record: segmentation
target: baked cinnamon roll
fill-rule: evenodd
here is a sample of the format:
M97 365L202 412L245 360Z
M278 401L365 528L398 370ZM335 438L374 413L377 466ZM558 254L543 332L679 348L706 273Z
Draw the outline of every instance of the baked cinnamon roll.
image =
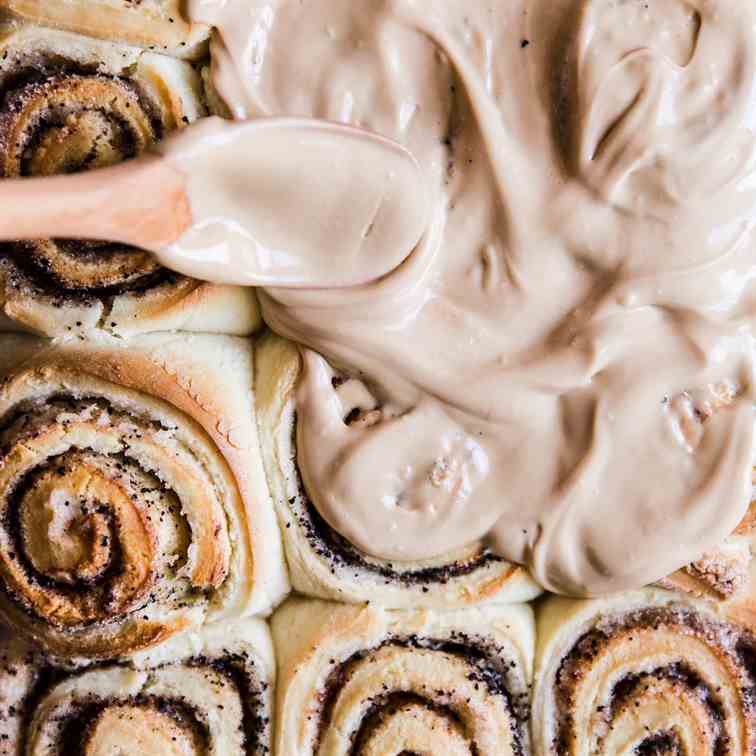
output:
M0 755L79 753L84 754L222 754L229 756L262 756L270 752L274 665L268 628L260 620L245 619L224 627L214 625L166 643L156 654L142 655L126 663L64 669L51 663L44 655L17 638L5 637L0 640Z
M580 601L551 598L538 610L538 637L532 721L535 753L561 755L677 754L731 756L753 753L756 746L756 702L754 698L756 645L753 618L744 623L741 612L717 611L712 604L685 599L665 591L647 589L602 600Z
M110 165L135 156L160 140L165 134L205 114L200 78L190 64L130 47L28 25L6 24L0 28L0 178L65 173ZM0 330L24 329L53 337L102 331L119 337L156 330L185 330L248 334L259 324L254 293L249 289L203 284L160 268L148 253L122 244L51 239L0 244Z
M399 563L375 558L362 552L330 526L320 514L308 495L297 466L296 416L295 392L301 369L299 355L294 345L273 335L266 335L256 346L256 374L255 389L263 455L269 484L281 525L293 586L303 594L350 602L373 601L389 607L457 607L486 601L513 602L530 600L541 591L525 570L497 558L482 544L473 544L459 553L445 554L426 562ZM370 422L368 418L356 408L345 411L345 424Z
M687 594L695 598L702 598L721 603L736 603L751 595L756 595L756 564L753 557L756 552L756 494L754 494L749 508L736 530L716 548L710 550L694 561L659 582L661 587ZM719 383L693 394L687 393L668 401L669 410L675 417L675 429L690 447L695 447L699 442L704 426L715 413L728 411L738 393L738 387L731 383Z
M281 756L360 754L366 756L443 753L455 756L523 756L530 752L527 722L533 629L530 608L523 606L472 608L451 612L391 611L371 606L351 606L293 599L274 615L272 628L279 666L276 712L276 752Z
M117 41L184 58L198 58L205 52L209 29L202 25L190 24L184 16L181 0L65 0L0 0L0 10L5 9L15 16L38 24L74 32L109 41Z
M29 337L8 335L0 338L0 615L12 629L35 640L54 656L102 659L122 656L158 644L176 633L213 620L269 611L287 589L280 539L264 480L254 421L251 347L245 340L228 337L154 335L129 342L128 346L75 343L54 346Z
M721 603L738 603L749 596L756 594L756 564L753 559L756 548L756 506L752 503L749 512L735 532L717 548L706 553L699 559L659 582L662 587L687 594L696 598L702 598Z

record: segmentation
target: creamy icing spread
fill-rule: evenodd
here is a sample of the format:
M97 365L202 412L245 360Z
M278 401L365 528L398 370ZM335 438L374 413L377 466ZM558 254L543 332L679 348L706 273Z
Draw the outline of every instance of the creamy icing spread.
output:
M166 165L184 176L191 220L179 238L156 252L161 264L195 278L240 285L345 287L377 279L396 267L411 253L427 228L429 199L422 173L411 155L400 145L362 130L310 119L265 119L236 123L210 117L163 142L159 147Z
M505 558L528 565L542 585L558 592L590 595L639 586L668 574L722 541L740 523L749 502L754 446L754 157L756 6L736 0L318 0L189 0L192 19L214 24L212 81L235 117L315 116L369 128L406 145L420 163L433 189L433 218L420 244L402 265L375 282L345 290L268 288L260 295L270 328L303 344L304 372L298 396L298 457L304 483L318 510L334 528L368 554L402 561L436 556L484 537Z

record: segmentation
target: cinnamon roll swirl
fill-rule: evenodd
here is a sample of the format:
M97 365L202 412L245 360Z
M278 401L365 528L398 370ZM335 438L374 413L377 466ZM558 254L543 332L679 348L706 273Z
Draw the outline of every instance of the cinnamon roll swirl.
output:
M276 709L276 743L278 756L420 754L441 753L455 755L500 756L530 753L527 723L533 628L531 610L524 606L472 608L448 612L402 611L332 604L318 601L292 600L273 616L273 632L279 666L279 678Z
M18 639L7 637L0 640L0 755L41 754L129 754L139 756L158 754L213 754L259 756L270 753L274 665L268 628L260 620L246 619L222 628L216 625L166 643L158 654L144 655L127 663L67 668L54 665L44 655Z
M0 338L0 615L12 628L37 641L53 656L102 659L122 656L152 646L179 632L221 618L269 611L287 588L279 535L264 480L254 422L251 346L244 340L228 337L155 335L131 341L128 345L47 344L28 337L10 335Z
M256 350L256 396L263 456L271 492L279 515L293 587L304 594L350 602L374 601L389 607L457 607L486 601L507 602L527 601L541 591L524 569L497 558L481 544L473 544L459 553L447 554L426 562L401 563L378 559L362 552L330 526L320 514L308 495L297 467L296 420L295 392L300 372L300 359L295 345L272 335L267 335L258 342ZM345 424L363 425L370 422L370 411L363 412L355 405L345 409ZM342 389L359 382L343 380Z
M756 638L753 621L745 625L737 613L718 611L709 603L684 599L664 591L648 589L602 600L582 601L551 598L539 609L535 683L532 719L535 753L565 756L576 754L638 755L643 754L677 754L729 756L753 753L756 746L756 700L753 693L756 682Z
M184 58L198 58L206 51L209 29L202 25L189 23L183 14L181 0L65 0L0 0L0 10L5 9L16 17L42 25L75 32L109 41L118 41Z
M6 24L0 28L0 177L58 174L107 166L132 157L156 143L167 132L205 115L200 77L188 63L137 49L27 25ZM208 285L177 275L158 266L148 253L120 244L52 239L40 241L22 241L0 245L0 329L22 329L56 337L98 331L120 336L156 330L187 330L247 334L257 326L258 316L254 293L249 289Z

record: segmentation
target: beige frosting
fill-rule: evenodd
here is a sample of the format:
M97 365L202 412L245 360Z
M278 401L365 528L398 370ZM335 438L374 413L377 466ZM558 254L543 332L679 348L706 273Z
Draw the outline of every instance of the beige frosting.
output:
M160 250L157 258L166 266L195 278L246 285L343 287L377 279L396 267L412 252L428 225L428 194L418 165L407 150L388 140L357 129L310 119L268 119L236 124L216 117L207 119L164 141L158 148L170 164L185 174L192 219L188 228L177 241Z
M264 315L273 329L307 346L298 417L299 463L308 492L328 522L367 554L399 560L430 558L486 536L501 555L529 566L541 584L560 593L593 594L634 587L659 579L722 541L739 524L749 500L753 454L753 241L756 8L739 0L656 0L652 3L610 0L458 0L193 0L193 19L215 24L213 83L236 117L315 116L370 128L405 145L415 155L433 188L433 221L415 252L387 277L346 291L270 289L263 296Z

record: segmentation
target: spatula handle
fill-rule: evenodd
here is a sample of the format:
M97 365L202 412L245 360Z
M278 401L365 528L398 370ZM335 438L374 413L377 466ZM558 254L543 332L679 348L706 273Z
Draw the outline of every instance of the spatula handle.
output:
M78 238L122 242L155 251L176 240L190 224L191 213L182 175L157 156L146 156L116 166L73 175L0 180L0 240L56 238Z

